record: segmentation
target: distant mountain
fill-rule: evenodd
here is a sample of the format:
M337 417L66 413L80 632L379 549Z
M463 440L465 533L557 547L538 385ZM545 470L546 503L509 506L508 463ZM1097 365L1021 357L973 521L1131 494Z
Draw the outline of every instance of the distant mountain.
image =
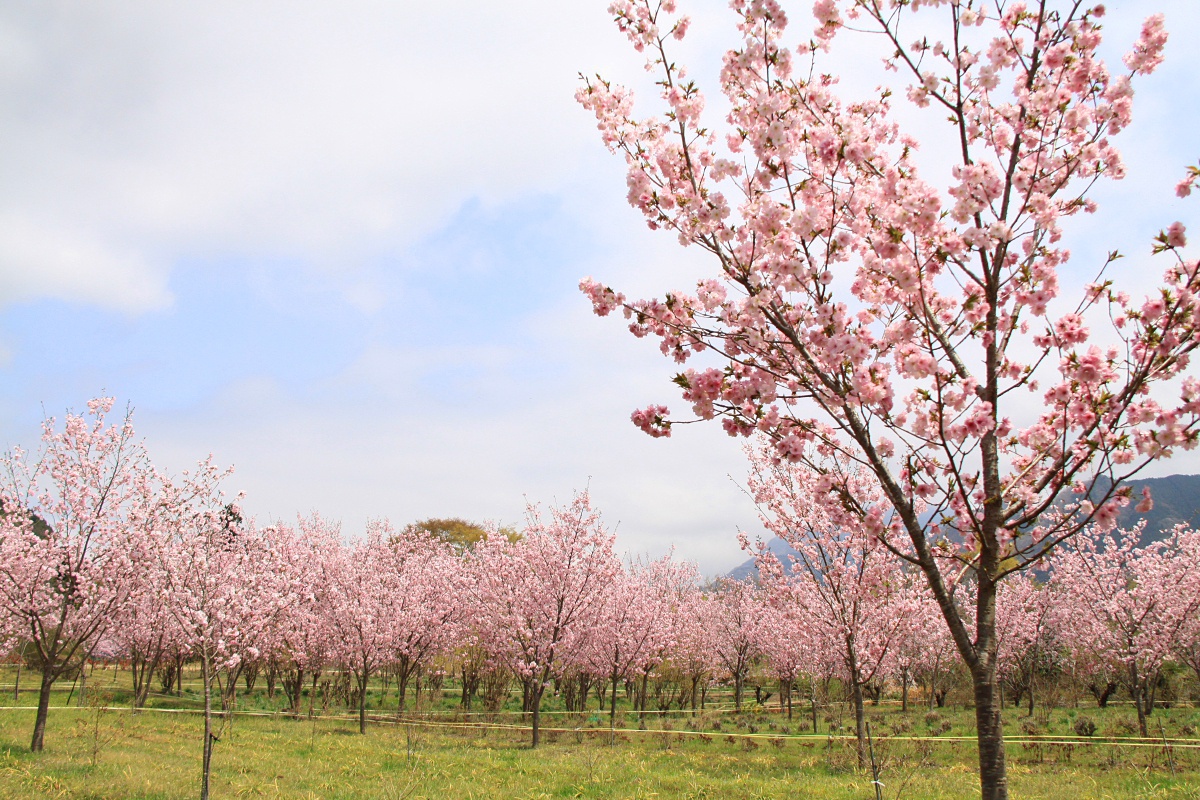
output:
M1118 525L1123 528L1129 528L1144 518L1148 522L1142 538L1142 544L1162 538L1162 533L1181 523L1200 525L1200 475L1173 475L1161 478L1152 478L1128 481L1134 492L1131 503L1123 509L1118 519ZM1135 507L1140 500L1143 487L1149 487L1154 503L1152 510L1145 514L1138 512Z
M789 564L789 557L797 552L780 538L776 537L768 541L767 548L785 565ZM734 568L727 574L728 578L735 580L744 580L748 578L758 578L758 573L754 557Z
M1129 528L1144 518L1148 522L1142 537L1142 544L1162 538L1164 532L1181 523L1200 525L1200 475L1174 475L1165 477L1134 480L1127 482L1133 492L1132 502L1123 509L1118 519L1118 527ZM737 580L758 576L755 562L752 558L729 571L728 577ZM796 552L781 539L773 538L768 544L768 549L778 557L783 564L788 564L788 556ZM1144 515L1134 508L1140 500L1143 487L1149 487L1154 501L1154 508Z

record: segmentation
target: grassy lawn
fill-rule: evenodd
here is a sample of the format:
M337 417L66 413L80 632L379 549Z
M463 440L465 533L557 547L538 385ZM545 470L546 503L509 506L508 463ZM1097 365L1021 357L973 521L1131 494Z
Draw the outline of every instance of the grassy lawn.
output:
M546 743L536 751L528 749L526 730L449 727L462 722L449 695L429 709L428 719L443 725L374 723L366 736L357 735L357 723L340 708L315 721L270 714L238 716L215 747L213 797L477 799L492 798L875 798L870 775L856 769L853 742L828 736L828 730L852 721L838 708L815 736L799 718L789 722L772 709L735 716L716 709L691 717L651 721L651 732L628 730L611 737L601 714L546 715ZM199 714L150 710L138 715L86 705L52 709L44 754L27 752L33 709L0 709L0 798L190 798L198 795L202 729ZM1081 713L1097 721L1097 736L1128 735L1129 708L1054 709L1022 725L1023 711L1009 710L1009 734L1027 738L1008 745L1014 798L1200 798L1200 751L1182 746L1199 743L1200 711L1192 708L1156 709L1152 724L1174 742L1172 749L1089 744L1066 738ZM894 707L870 708L884 798L964 798L975 793L973 718L969 710L941 710L928 719L924 709L903 715ZM125 694L94 679L92 701L128 702ZM154 705L191 710L195 702L187 698L157 698ZM271 705L259 689L238 706L268 710ZM498 715L494 721L520 725L520 715ZM621 714L623 724L636 728L636 716ZM36 699L21 693L23 706ZM61 707L70 686L55 701ZM1034 729L1044 740L1029 738Z

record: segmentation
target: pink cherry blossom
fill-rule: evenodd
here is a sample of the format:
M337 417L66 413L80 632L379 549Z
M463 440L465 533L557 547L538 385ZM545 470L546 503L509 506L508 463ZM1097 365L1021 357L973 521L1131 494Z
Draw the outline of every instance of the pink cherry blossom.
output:
M1182 248L1187 244L1184 225L1180 222L1176 221L1170 225L1167 231L1167 242L1170 247L1175 248Z
M801 466L775 458L768 444L748 451L752 466L747 486L759 508L764 526L798 552L790 564L782 564L767 550L761 547L756 561L773 605L794 605L813 639L821 641L839 667L838 673L850 689L855 711L860 767L867 764L867 740L862 688L887 674L900 641L910 632L908 626L920 606L929 604L922 591L907 579L898 561L888 553L878 534L870 532L863 509L880 498L872 495L868 480L853 481L853 497L841 493L827 480Z
M83 414L67 413L61 428L53 418L44 421L41 450L35 454L16 448L4 456L0 480L0 584L0 639L9 634L29 642L41 666L41 685L31 744L34 752L42 751L51 689L64 672L81 665L130 603L135 602L135 588L147 560L145 538L154 515L155 473L141 442L135 439L130 412L111 422L112 398L96 398Z
M633 93L600 78L584 80L576 98L595 117L604 145L625 160L629 201L653 227L711 256L712 269L687 289L634 300L592 278L581 285L599 315L621 309L634 336L652 337L681 370L675 379L696 419L717 419L730 436L766 435L779 457L844 485L844 464L860 464L874 483L875 506L862 509L860 524L923 574L956 648L974 677L981 787L988 800L1008 797L997 685L997 594L1005 576L1031 566L1091 523L1112 524L1124 481L1147 465L1200 442L1200 406L1186 376L1200 318L1200 262L1183 256L1183 230L1163 234L1155 253L1167 261L1161 282L1139 303L1102 275L1077 299L1065 298L1058 273L1071 262L1062 237L1072 216L1098 210L1088 191L1099 179L1120 179L1127 171L1114 139L1132 120L1135 82L1161 64L1166 35L1161 15L1148 18L1118 75L1100 57L1102 9L1042 0L1002 4L991 13L972 3L828 0L815 3L816 40L792 49L787 17L776 1L733 0L739 40L726 54L718 82L725 119L713 119L701 89L669 54L673 4L630 0L612 6L617 23L659 78L659 114L635 114ZM848 99L823 63L826 44L865 29L883 37L892 53L880 93ZM921 173L913 154L920 143L891 110L906 94L955 140L948 180L941 187ZM663 437L678 419L656 404L632 415L636 426ZM945 579L942 548L972 578L965 585ZM1031 420L1026 413L1028 392L1045 403ZM929 32L915 44L900 32L913 26ZM1063 491L1075 483L1087 484L1080 495ZM699 355L706 369L686 368Z
M492 534L474 551L477 613L487 613L498 654L525 683L532 723L532 745L539 745L541 700L551 679L562 675L564 668L584 650L602 612L605 597L620 568L612 548L613 536L606 531L586 492L577 494L569 506L551 508L548 519L535 505L528 506L529 522L521 539L513 542L502 536Z
M1153 694L1163 662L1174 653L1182 634L1200 611L1200 584L1195 560L1200 551L1200 533L1183 525L1176 527L1166 539L1139 545L1145 523L1127 531L1106 532L1094 527L1074 538L1070 546L1057 553L1053 563L1054 581L1072 589L1072 602L1063 608L1075 610L1066 629L1076 650L1101 652L1117 663L1117 679L1128 689L1134 701L1142 737L1149 735L1146 717L1153 709Z

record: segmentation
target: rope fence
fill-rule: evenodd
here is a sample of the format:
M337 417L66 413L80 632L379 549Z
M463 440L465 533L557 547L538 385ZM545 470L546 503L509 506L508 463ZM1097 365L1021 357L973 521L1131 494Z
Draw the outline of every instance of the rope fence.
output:
M838 733L785 734L777 731L752 733L718 731L712 732L672 729L538 726L542 733L581 734L596 738L615 734L665 737L697 737L806 742L857 741L854 735ZM1005 737L1006 745L1041 745L1175 749L1182 750L1200 750L1200 740L1166 737L1143 738L1133 737L1101 737L1037 736L1023 735L1018 737ZM419 717L404 717L368 715L367 720L376 725L415 726L427 728L484 731L497 730L531 732L532 725L492 722L449 722ZM936 736L890 735L879 738L889 742L928 742L974 744L978 740L972 736ZM240 711L212 711L214 717L260 717L282 719L310 720L302 715L298 717L286 712ZM54 712L92 712L97 711L135 713L129 706L106 706L74 707L52 706ZM203 715L203 709L141 708L136 713ZM358 722L358 716L349 714L320 714L310 718L315 721ZM31 706L0 706L0 711L34 711Z

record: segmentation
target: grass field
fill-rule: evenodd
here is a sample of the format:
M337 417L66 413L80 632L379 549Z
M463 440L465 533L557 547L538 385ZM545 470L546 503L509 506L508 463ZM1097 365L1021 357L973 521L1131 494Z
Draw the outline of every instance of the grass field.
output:
M421 721L399 725L390 714L379 713L366 736L358 736L356 719L345 709L330 709L326 717L296 720L275 712L260 688L238 706L257 711L236 716L215 747L212 797L473 799L494 798L875 798L870 774L856 770L853 742L836 732L847 723L840 708L831 706L815 736L799 716L790 723L775 710L758 709L738 716L713 708L700 715L653 718L648 731L636 731L636 716L622 712L618 723L634 728L611 734L601 714L547 714L546 744L530 751L519 714L463 718L448 695L424 709ZM127 702L127 674L114 683L94 678L87 703L63 708L70 686L65 686L51 713L44 754L27 752L34 712L28 708L0 709L0 798L190 798L198 795L202 723L193 698L156 697L152 708L134 716L118 705ZM1170 745L1129 738L1129 708L1083 708L1055 709L1029 720L1016 708L1008 712L1010 777L1015 798L1200 798L1200 710L1188 707L1155 710L1152 726ZM869 709L884 798L964 798L977 792L972 713L968 710L913 711L906 715L887 705ZM1082 713L1097 722L1095 737L1075 737L1071 730ZM22 692L21 705L31 705L36 697Z

